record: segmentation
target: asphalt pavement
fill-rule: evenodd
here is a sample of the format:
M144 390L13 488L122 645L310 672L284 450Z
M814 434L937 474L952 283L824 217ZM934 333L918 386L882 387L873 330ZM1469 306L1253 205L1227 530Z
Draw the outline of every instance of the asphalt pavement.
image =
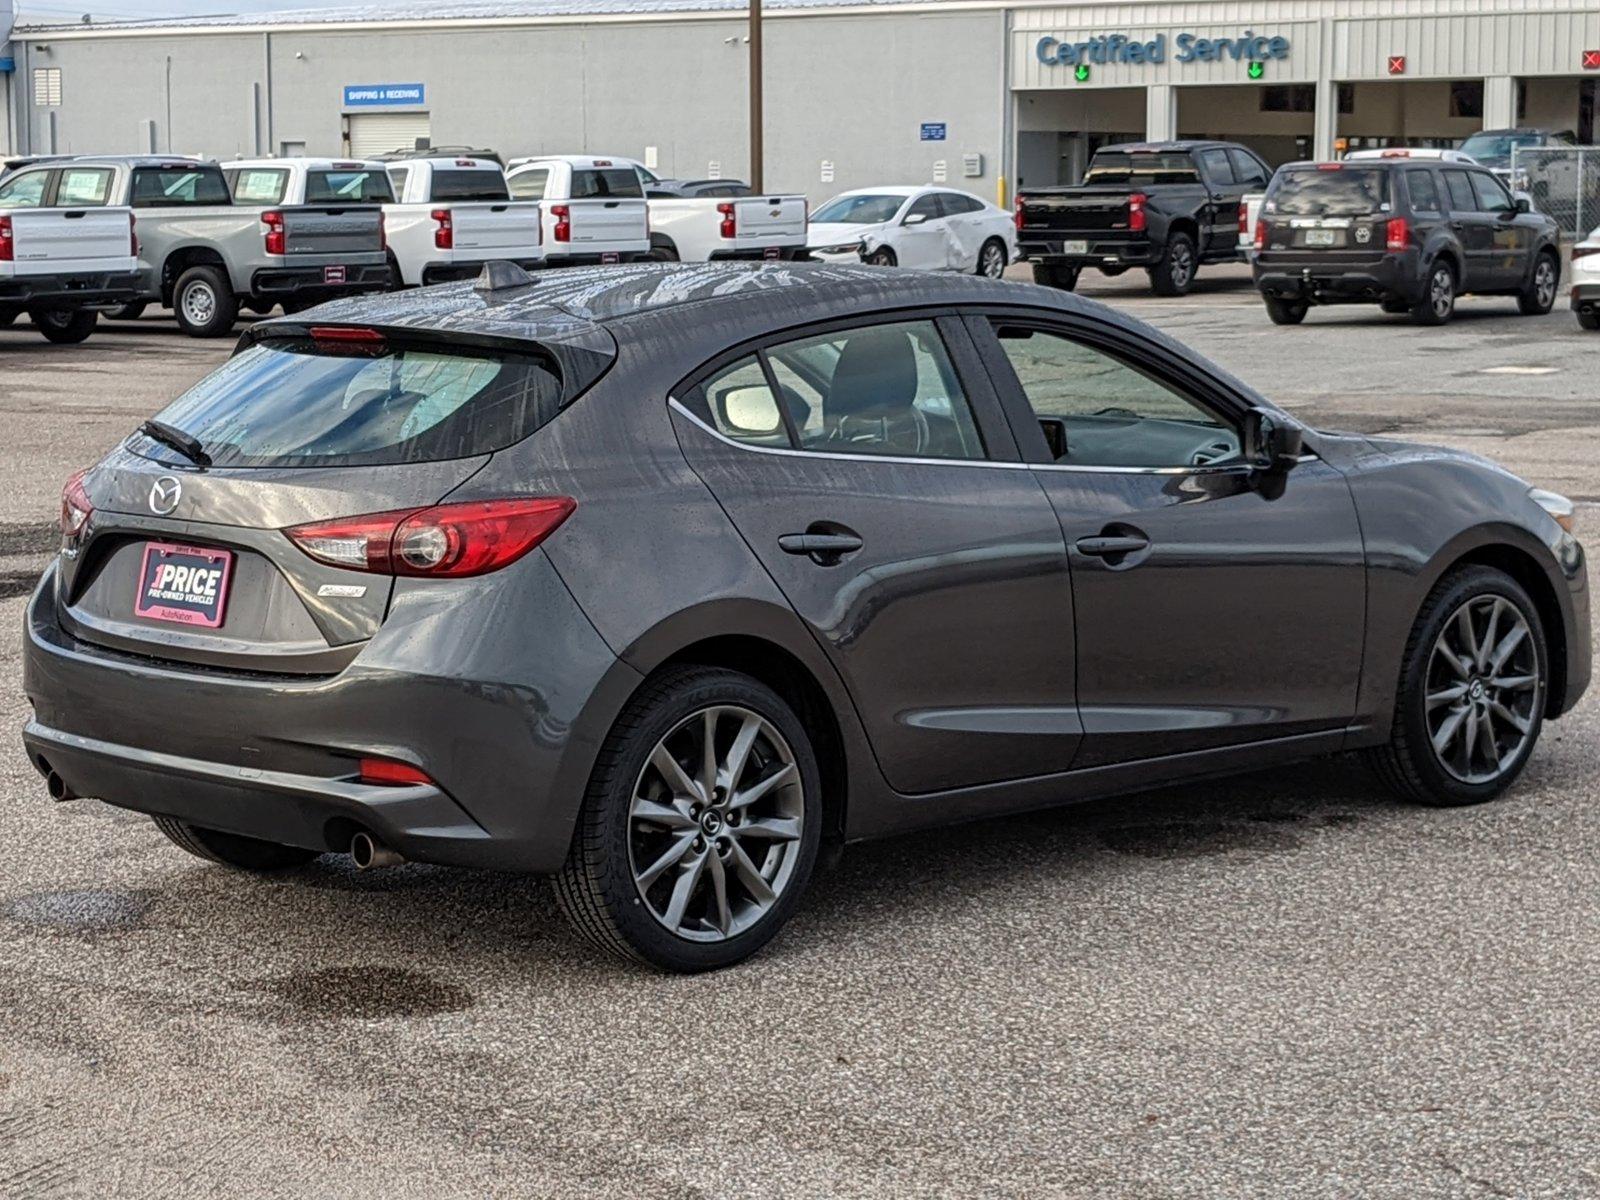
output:
M0 1197L916 1197L1578 1197L1600 1194L1600 759L1595 695L1546 732L1522 783L1503 801L1476 810L1430 811L1391 803L1358 761L1336 759L850 848L775 946L747 965L707 977L669 978L598 958L567 932L542 879L411 866L360 875L340 856L273 879L249 877L184 856L141 817L89 801L54 805L22 755L18 636L26 591L52 551L60 483L227 355L227 342L192 342L155 318L103 328L83 347L50 347L21 322L0 339L0 708L11 743L0 764ZM1313 423L1464 445L1582 501L1579 532L1600 530L1600 335L1582 335L1569 311L1525 319L1510 302L1466 300L1453 326L1427 331L1369 308L1315 311L1300 328L1274 328L1238 270L1221 270L1178 302L1148 297L1138 276L1084 286L1191 343Z

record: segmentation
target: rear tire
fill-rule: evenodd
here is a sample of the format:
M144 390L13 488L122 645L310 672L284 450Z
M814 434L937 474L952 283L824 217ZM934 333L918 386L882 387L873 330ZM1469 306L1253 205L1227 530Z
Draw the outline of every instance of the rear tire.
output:
M200 265L188 269L179 278L173 292L172 306L178 325L189 336L205 338L223 336L232 329L238 314L238 302L224 273L216 266Z
M176 845L194 856L219 864L250 871L276 871L304 865L320 856L318 851L218 831L191 824L169 816L155 815L151 818L159 830Z
M681 261L678 253L672 245L658 244L651 249L650 256L654 261L672 263Z
M1455 304L1457 283L1454 269L1448 261L1437 261L1430 266L1422 297L1411 309L1412 320L1417 324L1427 326L1437 326L1445 324L1452 318Z
M1410 313L1412 306L1402 299L1392 298L1384 298L1380 303L1380 308L1384 313L1392 315L1406 315Z
M978 254L975 271L979 276L995 279L1003 278L1008 262L1005 242L999 238L991 238L984 243Z
M1071 292L1076 290L1080 273L1080 268L1043 263L1035 263L1032 269L1034 282L1038 285Z
M1545 251L1540 253L1527 286L1518 296L1519 311L1524 315L1545 315L1553 309L1559 286L1559 259L1552 253Z
M566 862L554 882L558 902L581 936L609 953L678 973L727 967L752 955L776 935L801 900L817 857L822 819L819 769L805 728L787 703L763 683L731 670L697 666L670 668L648 682L628 704L607 737L590 780ZM716 785L707 797L704 745L709 723ZM743 807L736 798L754 792L760 797Z
M1536 606L1521 585L1503 571L1471 564L1449 573L1434 586L1421 608L1404 652L1389 743L1368 752L1368 759L1387 786L1401 799L1429 806L1450 807L1482 803L1500 796L1519 776L1538 739L1542 725L1549 672L1545 636Z
M1198 261L1193 239L1186 233L1178 232L1170 236L1161 260L1150 272L1152 288L1158 296L1177 297L1187 294L1193 285L1198 266Z
M1600 312L1592 311L1590 312L1578 312L1577 319L1580 327L1591 331L1600 330Z
M1264 299L1266 310L1270 320L1277 325L1297 325L1303 322L1309 310L1309 304L1305 301L1287 300L1267 295Z
M29 310L29 318L43 337L54 344L77 344L83 342L93 333L98 321L98 312L86 309L66 310Z

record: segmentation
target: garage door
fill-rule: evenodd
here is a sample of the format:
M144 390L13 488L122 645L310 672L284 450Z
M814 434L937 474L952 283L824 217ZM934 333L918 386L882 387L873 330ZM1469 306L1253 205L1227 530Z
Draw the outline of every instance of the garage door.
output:
M349 131L347 153L354 158L367 158L398 150L410 150L415 148L419 139L430 139L430 120L428 112L405 112L401 113L368 113L350 114L348 118Z

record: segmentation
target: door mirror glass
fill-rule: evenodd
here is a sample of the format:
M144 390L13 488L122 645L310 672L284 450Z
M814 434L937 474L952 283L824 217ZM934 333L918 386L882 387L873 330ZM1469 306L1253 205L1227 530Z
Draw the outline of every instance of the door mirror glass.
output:
M1526 214L1534 211L1532 198L1530 193L1519 191L1514 194L1515 213L1520 214Z

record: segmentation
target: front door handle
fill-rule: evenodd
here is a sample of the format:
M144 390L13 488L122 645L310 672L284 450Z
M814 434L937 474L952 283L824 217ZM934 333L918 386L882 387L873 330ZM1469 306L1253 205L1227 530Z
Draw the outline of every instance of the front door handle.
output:
M1150 544L1149 539L1141 535L1102 535L1078 539L1075 544L1076 549L1084 555L1109 559L1139 552L1148 548Z
M808 556L821 565L831 565L836 563L845 555L861 550L865 541L856 533L847 531L827 532L807 531L809 532L781 535L778 540L779 548L787 554Z

